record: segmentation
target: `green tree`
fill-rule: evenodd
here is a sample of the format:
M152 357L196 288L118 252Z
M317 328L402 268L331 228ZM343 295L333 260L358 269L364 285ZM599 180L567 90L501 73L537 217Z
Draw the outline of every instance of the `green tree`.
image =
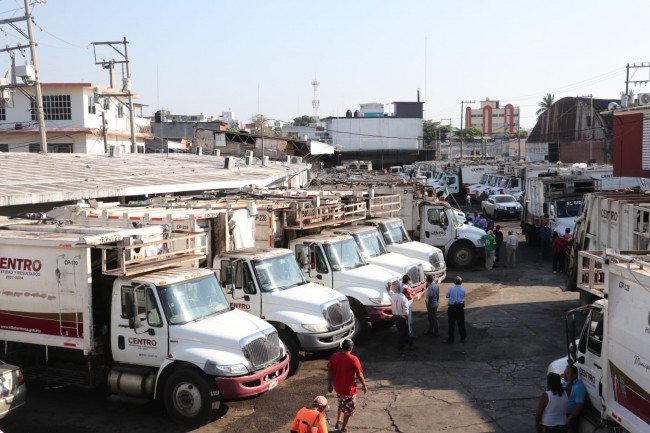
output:
M528 136L528 131L524 130L520 130L518 136L520 138L527 138Z
M482 130L479 129L475 127L468 127L463 129L463 140L468 142L473 140L477 137L481 137L482 135ZM459 136L460 136L458 132L457 134Z
M538 118L549 110L552 105L553 105L555 97L553 94L547 93L542 99L542 101L538 104L540 108L537 110L536 114Z
M437 138L437 131L440 125L440 122L434 122L430 120L424 120L423 125L423 138L425 144L429 144Z
M313 123L315 123L315 119L311 117L306 115L302 115L302 116L294 118L292 123L296 126L308 126Z

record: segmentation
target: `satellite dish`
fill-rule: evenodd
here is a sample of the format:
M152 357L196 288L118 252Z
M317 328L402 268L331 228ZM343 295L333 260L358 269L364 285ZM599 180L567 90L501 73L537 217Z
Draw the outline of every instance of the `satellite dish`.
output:
M608 110L612 111L620 108L620 105L616 102L613 101L608 104Z

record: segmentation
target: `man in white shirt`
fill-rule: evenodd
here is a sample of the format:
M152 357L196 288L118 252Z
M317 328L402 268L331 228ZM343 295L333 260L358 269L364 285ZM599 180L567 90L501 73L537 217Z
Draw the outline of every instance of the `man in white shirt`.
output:
M403 291L399 289L395 290L389 282L387 290L391 298L392 311L398 333L398 350L402 351L407 344L411 348L414 346L409 336L408 313L408 300Z
M518 246L518 240L516 236L513 231L508 231L508 236L506 242L506 267L516 267L516 253Z

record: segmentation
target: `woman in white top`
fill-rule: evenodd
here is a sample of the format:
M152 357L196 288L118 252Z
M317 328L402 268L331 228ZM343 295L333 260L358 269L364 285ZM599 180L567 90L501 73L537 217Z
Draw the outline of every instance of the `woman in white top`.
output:
M541 395L537 406L536 415L536 429L538 433L564 433L567 431L566 418L566 410L568 402L568 397L562 386L560 374L550 372L547 376L547 390Z

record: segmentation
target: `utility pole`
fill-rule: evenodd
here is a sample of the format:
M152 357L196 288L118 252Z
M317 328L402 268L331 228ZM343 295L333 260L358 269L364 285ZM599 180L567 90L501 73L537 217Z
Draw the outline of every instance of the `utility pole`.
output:
M460 130L460 157L462 160L463 156L463 118L464 114L463 105L465 104L474 103L477 101L461 101L461 109Z
M106 154L109 154L110 150L107 138L107 122L105 117L105 113L103 110L101 114L102 120L102 133L104 145L105 150Z
M11 52L15 50L21 50L28 47L30 50L32 64L30 65L33 70L33 77L29 72L29 68L25 68L26 75L22 76L23 84L16 83L15 78L15 65L13 53L11 53L12 57L12 78L11 83L0 87L0 92L4 98L5 89L10 89L35 86L35 99L34 103L36 110L37 118L39 126L40 142L40 149L42 153L48 154L46 132L41 87L39 77L37 56L36 51L36 45L33 34L32 25L32 18L29 6L29 0L24 0L24 4L25 12L24 16L0 20L0 25L5 24L9 24L19 33L29 41L29 45L18 45L14 47L8 47L0 50L0 52ZM27 35L12 23L25 20L27 29Z
M135 114L133 104L133 94L131 88L130 62L128 56L128 42L125 36L122 41L104 42L92 42L96 65L100 65L105 69L111 69L111 79L112 81L113 68L115 64L125 64L125 75L123 78L122 93L117 95L113 94L110 96L126 96L130 115L130 131L131 149L132 153L137 153L137 145L135 137ZM116 59L97 61L96 45L108 45L122 57L122 60ZM118 100L119 104L123 102Z

